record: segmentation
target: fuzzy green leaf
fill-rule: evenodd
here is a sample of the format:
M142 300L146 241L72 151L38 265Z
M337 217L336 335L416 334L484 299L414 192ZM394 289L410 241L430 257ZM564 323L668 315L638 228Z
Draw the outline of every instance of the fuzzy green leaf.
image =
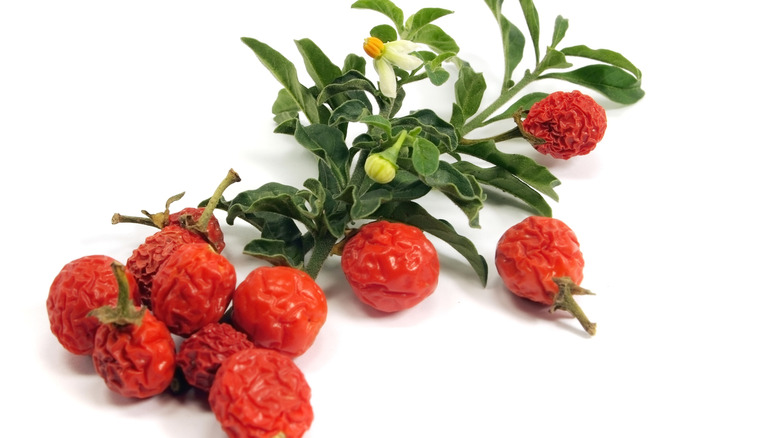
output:
M415 33L413 41L419 43L424 44L431 48L436 53L441 54L449 52L454 53L459 53L459 47L452 37L439 27L433 24L427 24L423 26Z
M366 60L364 57L351 53L346 56L342 69L342 74L345 74L351 71L355 71L361 75L365 75L366 71Z
M412 161L414 169L421 175L428 176L433 174L438 169L440 153L436 145L435 145L425 138L419 137L415 139L412 149Z
M403 30L404 24L404 18L403 11L392 2L389 0L359 0L352 4L351 8L373 10L389 17L399 32Z
M463 174L449 163L441 161L436 171L429 175L421 175L421 179L432 188L441 192L457 205L466 215L469 221L469 225L474 228L479 228L479 213L483 206L485 196L480 185L473 176Z
M394 41L398 39L398 34L396 29L392 26L386 24L382 24L372 28L369 35L377 38L384 42Z
M262 230L264 223L255 222L261 213L275 213L300 222L309 229L314 228L314 223L310 218L310 213L307 207L307 198L301 191L294 187L278 183L268 183L258 188L239 193L226 207L227 215L226 222L232 225L237 217Z
M466 64L460 68L458 79L455 84L455 94L456 102L462 111L462 116L467 119L475 114L479 109L481 105L484 93L487 88L486 82L483 74L475 72L470 65Z
M552 42L551 47L554 48L558 45L565 36L568 29L568 20L559 15L556 19L554 27Z
M349 169L349 152L341 131L334 127L321 124L314 124L307 126L299 125L294 134L297 141L316 156L320 159L324 161L333 172L337 179L341 188L346 187Z
M521 61L523 57L525 42L525 38L522 32L502 14L503 0L484 0L490 8L499 26L501 34L504 53L504 77L502 85L502 90L507 90L513 85L512 74Z
M318 123L320 119L320 115L317 103L307 88L300 83L295 65L277 51L266 44L252 38L245 37L240 39L254 52L257 57L269 71L282 85L286 89L310 122L314 123Z
M621 54L607 49L592 49L583 45L579 45L566 48L561 50L562 53L568 56L574 56L586 58L598 61L616 66L626 70L633 74L640 81L643 73L632 63Z
M340 68L334 64L314 42L309 39L301 39L294 42L303 58L306 69L316 86L320 89L342 75Z
M335 109L334 109L328 122L329 125L334 126L347 122L358 122L367 115L370 114L370 110L363 101L355 99L345 102Z
M574 71L549 73L539 77L540 79L549 78L563 80L595 90L600 92L613 101L623 104L633 104L642 98L645 93L641 88L641 81L634 76L623 69L611 65L599 64L582 67Z
M495 142L491 141L485 141L473 145L461 146L455 151L463 154L473 156L505 169L516 176L530 186L554 200L558 201L558 196L553 187L560 185L560 181L545 167L538 164L532 159L526 156L518 154L508 154L501 151L496 148Z
M486 184L499 189L513 196L524 203L531 213L536 215L551 216L553 211L550 206L541 194L529 186L507 170L499 167L482 168L472 163L464 161L461 161L453 164L457 169L466 174L474 176L481 183Z
M374 217L378 219L384 219L401 222L414 226L440 239L448 244L465 258L477 275L483 287L487 284L488 269L487 262L469 239L459 234L448 222L434 217L418 204L414 202L407 201L405 202L390 202L385 204L375 212Z
M540 32L540 25L538 12L534 4L533 0L519 0L524 14L535 53L536 61L537 65L540 61L540 48L539 44Z
M405 29L401 36L404 39L413 40L416 33L426 25L439 18L453 13L453 11L440 8L423 8L413 14L406 20Z
M563 69L568 68L572 66L572 64L568 62L565 55L561 52L550 47L548 47L545 57L542 60L538 68L542 71L550 69Z
M393 132L399 132L404 129L410 132L417 128L422 128L422 132L418 135L430 141L438 147L443 154L452 151L457 144L458 138L453 126L439 117L436 113L428 109L424 109L413 113L407 116L399 118L393 120Z

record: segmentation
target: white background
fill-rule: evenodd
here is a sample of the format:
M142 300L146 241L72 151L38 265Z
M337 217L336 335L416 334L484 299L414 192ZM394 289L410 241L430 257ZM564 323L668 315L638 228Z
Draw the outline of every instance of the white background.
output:
M778 224L774 212L778 151L776 71L769 67L775 48L774 20L763 2L685 1L648 2L547 0L537 2L543 41L549 41L556 15L570 19L569 32L560 47L579 44L620 51L643 71L646 98L627 108L597 98L607 109L609 125L605 138L592 154L565 162L548 160L519 142L504 146L529 153L562 180L554 213L577 232L586 260L584 285L598 294L578 301L600 328L595 338L584 334L574 319L516 299L504 289L493 267L493 246L503 231L527 214L492 194L481 216L482 229L468 229L464 215L435 195L422 203L472 238L491 266L489 282L483 289L466 263L439 240L431 239L440 251L442 274L437 292L413 310L387 316L376 315L355 301L334 258L329 260L318 280L329 297L329 318L313 348L297 360L312 388L315 419L307 437L557 436L777 436L778 383ZM274 134L270 108L279 86L239 38L247 35L264 41L294 60L307 84L293 40L311 37L338 65L349 52L362 54L361 43L371 27L388 21L376 12L349 9L352 1L148 1L120 2L74 1L6 1L0 7L0 136L3 198L2 326L3 436L40 436L201 438L223 436L203 398L162 396L146 401L126 400L109 392L87 359L64 352L49 331L45 302L50 282L65 263L88 254L106 254L123 261L152 229L136 225L110 225L111 214L161 210L167 197L186 190L180 208L207 198L231 166L244 180L228 189L227 197L273 180L298 186L315 171L314 159L289 137ZM454 9L456 13L438 21L461 45L461 55L486 76L493 97L502 72L497 26L483 1L397 1L408 15L425 5ZM451 82L438 89L423 83L410 88L404 112L428 106L447 115L453 98ZM255 231L241 224L226 228L229 256L242 277L261 263L240 253ZM517 2L507 1L505 15L525 30ZM542 90L575 88L567 83L539 83Z

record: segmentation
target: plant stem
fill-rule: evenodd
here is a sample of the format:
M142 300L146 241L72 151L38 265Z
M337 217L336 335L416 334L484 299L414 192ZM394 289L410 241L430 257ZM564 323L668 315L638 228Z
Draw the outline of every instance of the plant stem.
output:
M326 230L315 240L315 241L310 258L304 269L306 273L310 275L312 279L315 279L322 268L326 259L330 256L337 241L336 237Z
M589 290L582 288L567 277L553 278L553 280L558 286L559 290L555 297L554 302L550 309L550 313L557 310L563 310L572 314L580 323L585 330L591 335L595 335L596 331L596 323L591 323L581 308L576 302L573 297L574 294L592 294Z
M208 224L225 190L232 184L241 180L238 174L232 169L230 169L227 175L217 188L205 207L204 210L195 226L196 229L204 233L207 233Z
M544 60L532 72L528 70L519 82L504 92L491 104L465 124L462 129L462 134L464 135L482 126L485 121L490 116L497 111L524 88L539 77L544 70Z
M111 267L118 285L118 295L116 305L107 305L93 310L87 315L96 317L101 323L106 324L112 323L117 325L140 324L146 309L142 307L139 309L136 308L130 295L129 284L125 268L121 263L113 262Z

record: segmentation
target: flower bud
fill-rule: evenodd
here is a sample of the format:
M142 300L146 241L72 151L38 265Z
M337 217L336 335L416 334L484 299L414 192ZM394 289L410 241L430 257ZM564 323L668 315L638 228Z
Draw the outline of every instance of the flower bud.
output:
M395 178L397 167L397 165L381 154L372 154L366 160L364 168L368 177L377 183L384 184L391 182Z
M384 50L384 43L378 38L371 36L364 40L363 48L367 55L374 59L375 59L381 56Z

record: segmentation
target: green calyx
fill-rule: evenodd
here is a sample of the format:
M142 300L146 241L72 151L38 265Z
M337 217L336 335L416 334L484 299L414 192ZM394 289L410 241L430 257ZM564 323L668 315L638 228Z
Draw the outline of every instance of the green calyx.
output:
M114 262L111 266L118 285L118 295L117 302L115 306L108 305L95 309L88 313L88 316L96 317L101 323L106 324L124 325L133 324L140 325L143 319L146 309L145 307L136 308L130 296L129 284L125 267L118 262Z
M398 169L397 160L401 149L408 134L406 130L403 130L398 137L392 146L378 153L371 154L366 160L364 167L367 176L372 180L381 184L386 184L390 182L394 179Z

